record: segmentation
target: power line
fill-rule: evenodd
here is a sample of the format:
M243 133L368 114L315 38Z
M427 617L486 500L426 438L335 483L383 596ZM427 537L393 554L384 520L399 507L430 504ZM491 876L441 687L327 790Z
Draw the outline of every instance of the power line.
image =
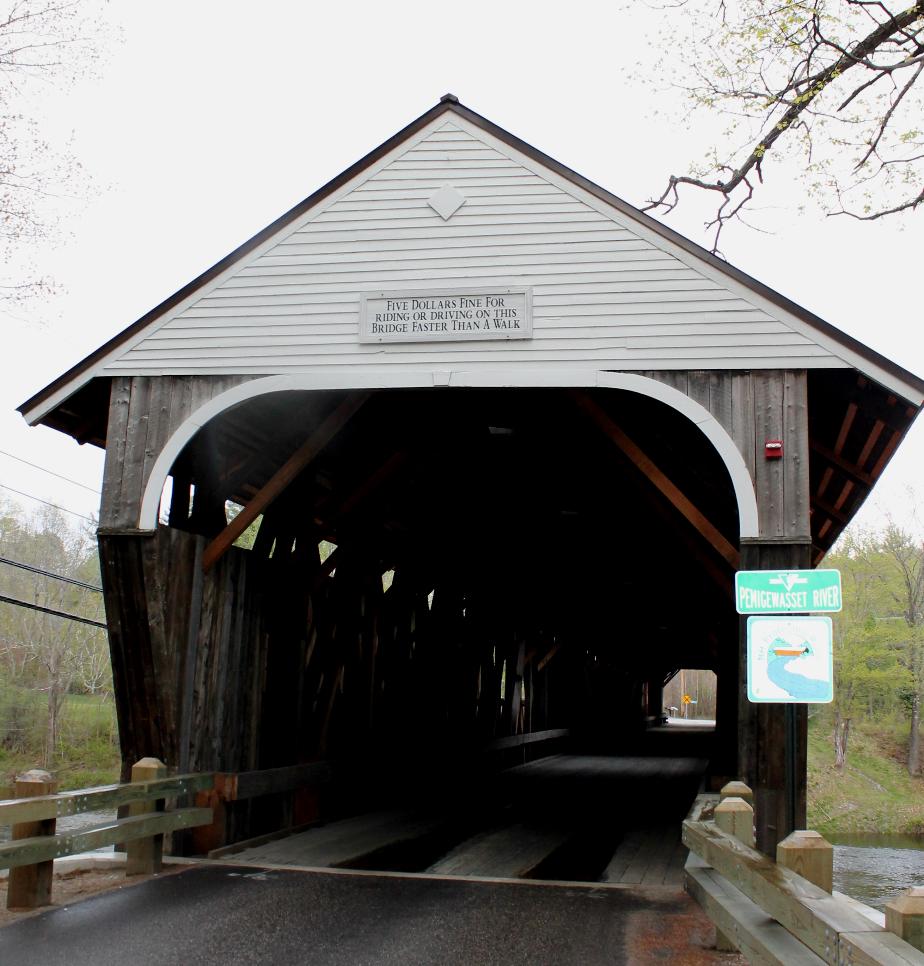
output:
M70 478L8 452L0 449L0 454L4 455L24 464L48 474L66 482L82 487L92 493L99 495L100 491L81 482Z
M16 489L5 484L0 483L1 487L20 496L33 500L83 519L92 524L96 522L92 518L54 503Z
M105 623L34 604L0 594L0 602L11 604L54 616L72 620L107 630L107 626Z
M86 589L100 593L103 592L102 588L80 580L51 572L22 562L13 560L0 556L0 564L4 564L31 572L40 575L61 581Z

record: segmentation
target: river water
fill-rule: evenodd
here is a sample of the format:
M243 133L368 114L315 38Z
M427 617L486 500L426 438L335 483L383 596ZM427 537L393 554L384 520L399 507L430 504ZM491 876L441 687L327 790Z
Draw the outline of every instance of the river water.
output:
M881 910L890 898L913 886L924 886L924 836L876 835L847 835L826 837L835 845L834 862L834 889Z

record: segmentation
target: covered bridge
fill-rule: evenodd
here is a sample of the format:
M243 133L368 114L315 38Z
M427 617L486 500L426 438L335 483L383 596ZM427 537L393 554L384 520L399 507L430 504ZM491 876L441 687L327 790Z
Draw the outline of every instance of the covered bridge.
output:
M26 402L23 416L107 450L99 538L122 751L126 765L146 754L186 770L248 771L325 760L333 765L344 800L376 795L416 776L473 767L479 750L500 738L567 729L574 747L603 754L637 753L661 706L661 687L679 667L714 669L718 678L718 722L709 768L714 781L741 776L756 789L762 849L805 822L805 717L800 707L786 730L783 706L749 704L743 690L743 625L733 605L734 570L816 565L868 495L924 401L923 381L447 96L430 110ZM291 817L292 801L238 812L231 834L243 838Z

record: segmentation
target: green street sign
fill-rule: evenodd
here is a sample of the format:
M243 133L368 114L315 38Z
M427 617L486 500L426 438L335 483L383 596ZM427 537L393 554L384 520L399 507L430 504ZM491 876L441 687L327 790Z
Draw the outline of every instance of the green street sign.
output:
M815 570L782 570L738 571L735 576L736 610L741 614L764 614L837 612L842 609L841 577L839 571L834 569Z

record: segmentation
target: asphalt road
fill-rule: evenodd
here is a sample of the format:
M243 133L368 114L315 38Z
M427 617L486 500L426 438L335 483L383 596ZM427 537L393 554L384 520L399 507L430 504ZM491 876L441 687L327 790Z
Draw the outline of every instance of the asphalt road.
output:
M529 966L670 963L691 966L731 961L710 949L712 930L699 908L683 893L561 886L268 870L240 867L199 866L182 872L136 884L67 907L57 908L0 929L0 965L5 966L164 966L192 964L199 966L284 966L298 964L349 966L409 964Z

